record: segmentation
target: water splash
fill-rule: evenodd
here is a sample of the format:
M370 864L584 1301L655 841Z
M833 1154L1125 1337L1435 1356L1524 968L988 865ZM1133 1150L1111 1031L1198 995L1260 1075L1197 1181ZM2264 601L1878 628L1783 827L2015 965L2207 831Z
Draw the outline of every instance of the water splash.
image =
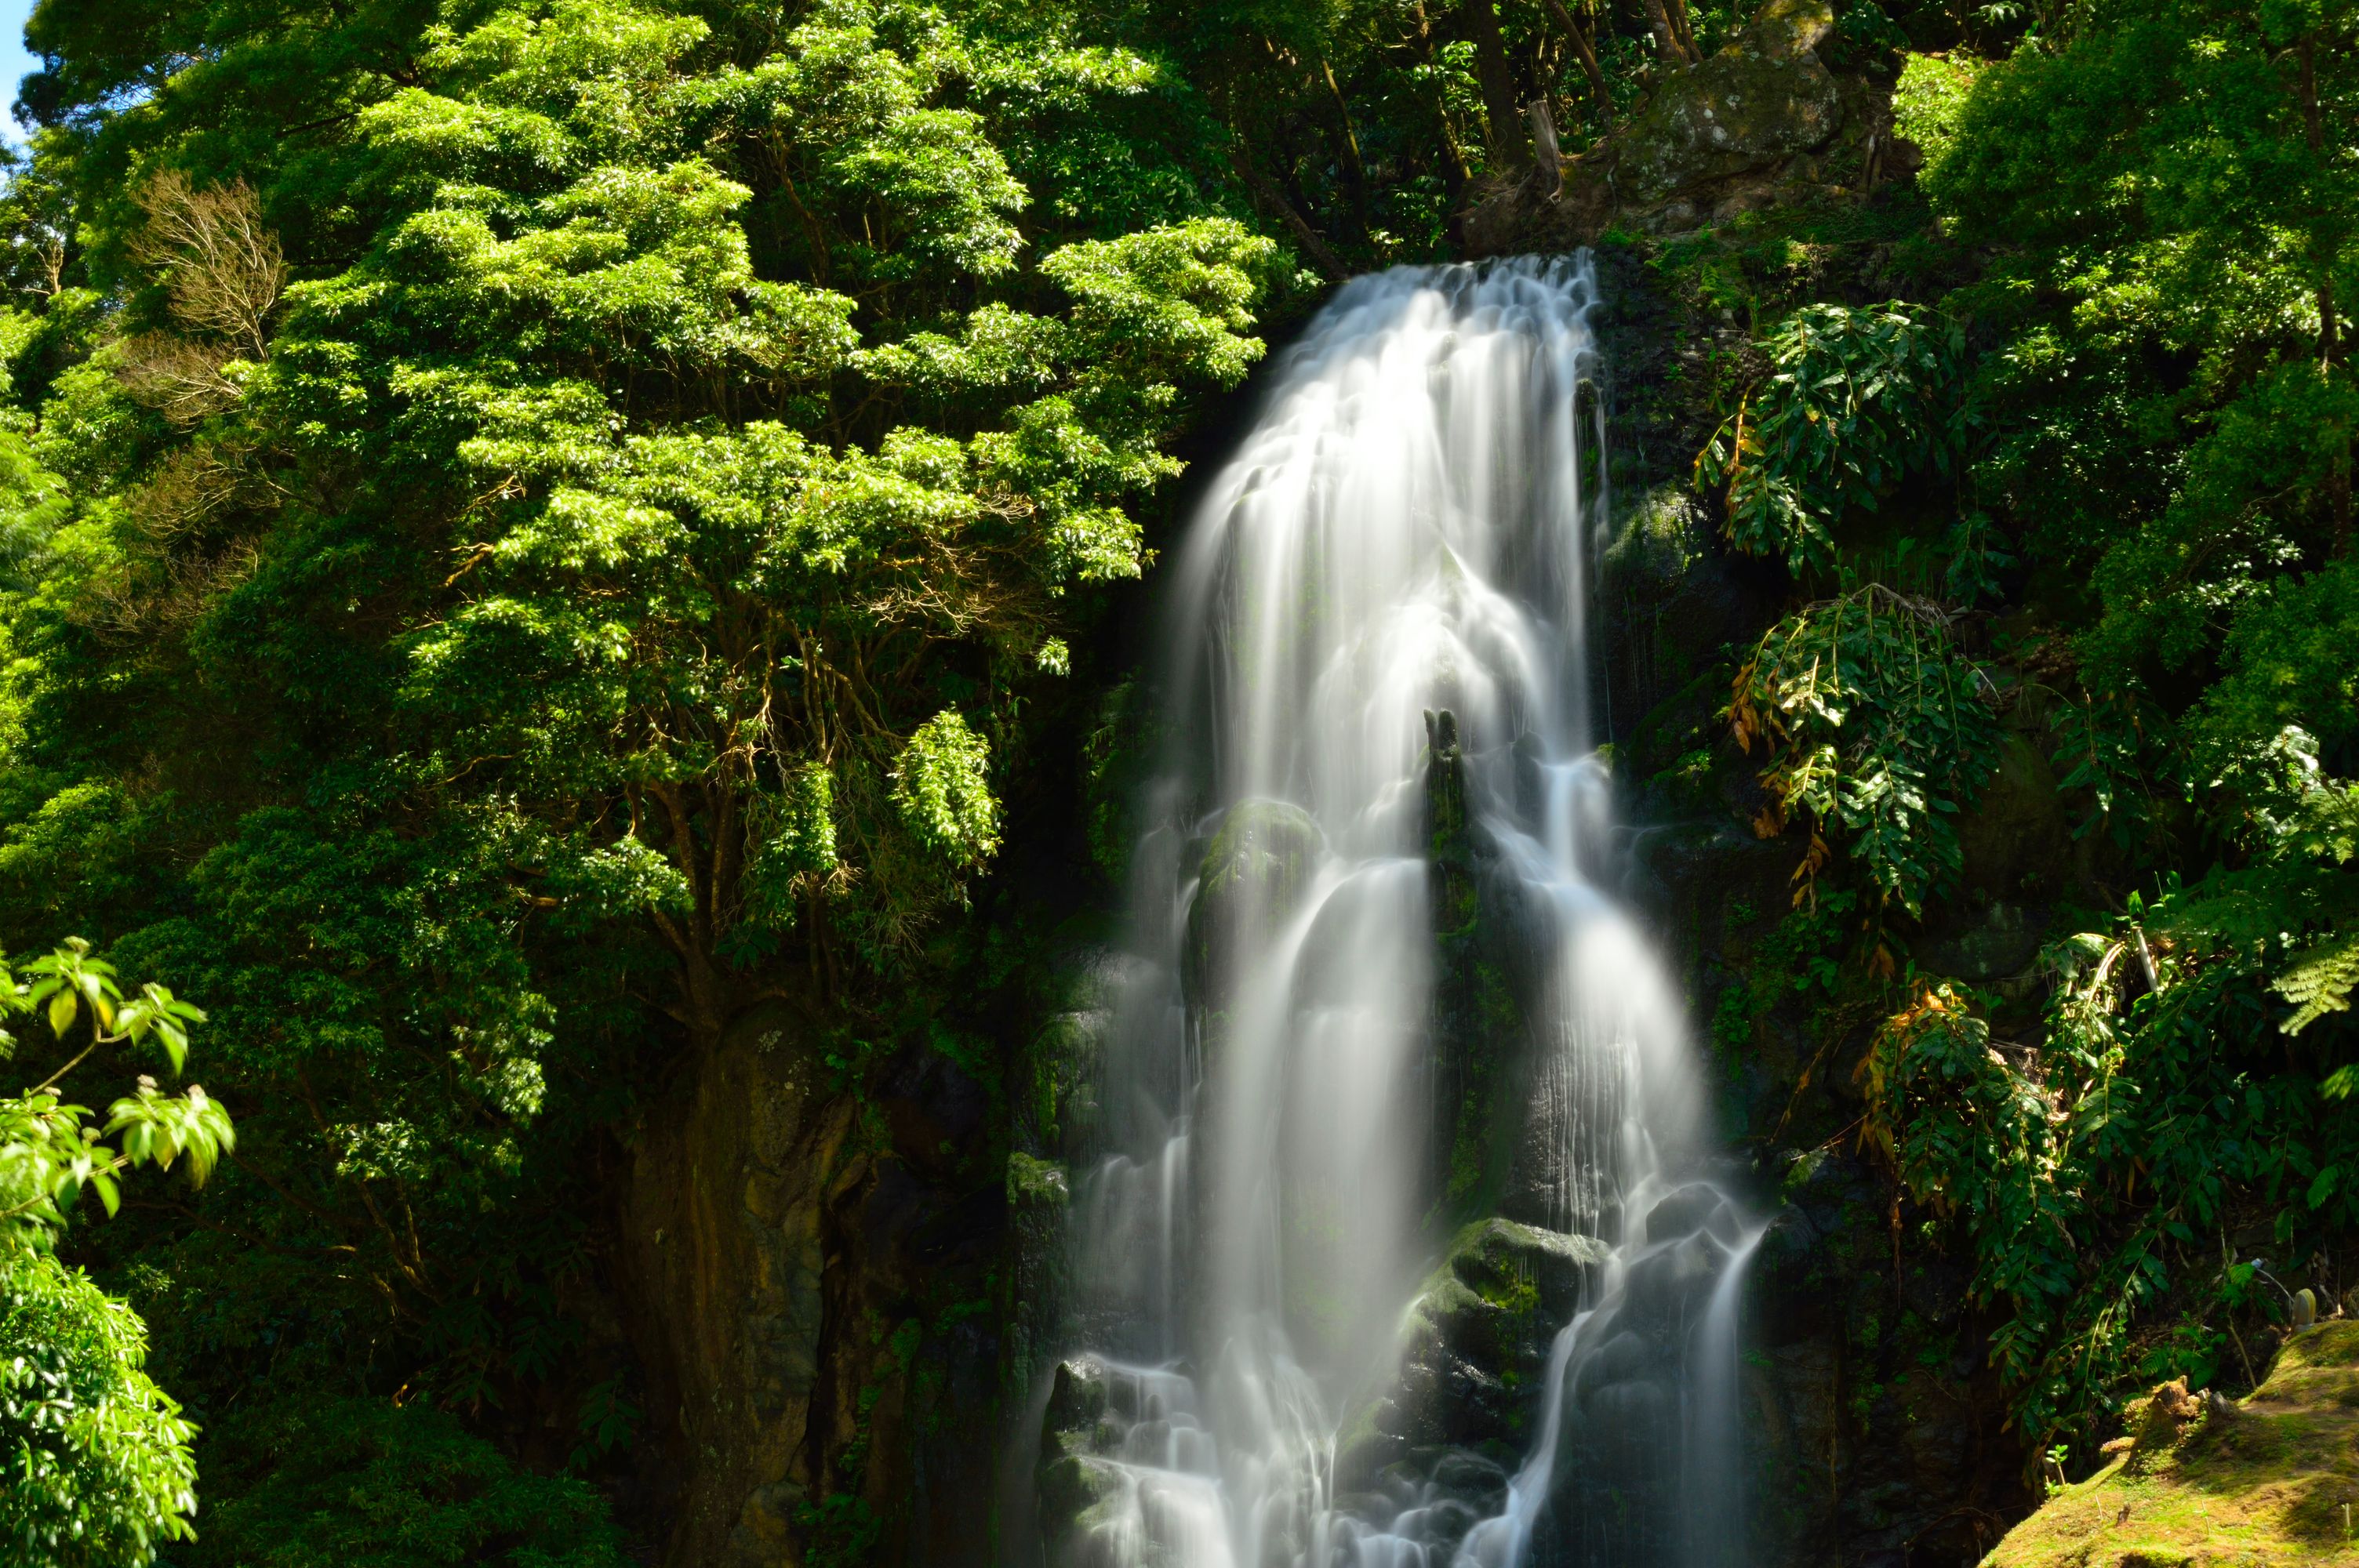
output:
M1742 1559L1736 1481L1736 1280L1757 1233L1718 1188L1696 1179L1698 1100L1680 1008L1645 943L1606 892L1617 857L1606 770L1590 720L1587 571L1606 508L1599 362L1590 325L1598 287L1585 257L1402 270L1345 287L1279 367L1268 410L1212 488L1178 561L1166 702L1172 739L1133 865L1135 949L1110 1050L1104 1099L1114 1150L1084 1182L1074 1210L1078 1321L1103 1357L1071 1363L1069 1396L1092 1490L1060 1554L1082 1568L1516 1568L1530 1563L1723 1568ZM1462 790L1487 916L1512 929L1524 957L1525 1027L1484 1049L1523 1064L1530 1119L1516 1183L1529 1218L1566 1237L1592 1238L1582 1292L1555 1336L1520 1456L1481 1444L1393 1444L1369 1470L1366 1416L1399 1390L1410 1306L1446 1240L1452 1142L1467 1087L1445 1072L1436 1033L1438 908L1429 795L1439 766Z

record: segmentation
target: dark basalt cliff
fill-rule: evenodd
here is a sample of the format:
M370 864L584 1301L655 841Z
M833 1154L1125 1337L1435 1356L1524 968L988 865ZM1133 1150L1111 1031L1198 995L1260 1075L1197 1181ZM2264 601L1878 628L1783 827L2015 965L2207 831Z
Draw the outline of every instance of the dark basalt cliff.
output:
M652 1504L674 1519L667 1563L723 1565L834 1561L953 1563L989 1562L995 1433L1003 1419L1002 1349L1041 1300L1003 1272L1046 1238L1027 1228L993 1166L999 1108L982 1083L939 1052L911 1051L854 1089L824 1057L824 1020L779 1004L742 1019L709 1054L690 1062L641 1122L620 1226L628 1313L645 1356L650 1411L666 1436L642 1480Z

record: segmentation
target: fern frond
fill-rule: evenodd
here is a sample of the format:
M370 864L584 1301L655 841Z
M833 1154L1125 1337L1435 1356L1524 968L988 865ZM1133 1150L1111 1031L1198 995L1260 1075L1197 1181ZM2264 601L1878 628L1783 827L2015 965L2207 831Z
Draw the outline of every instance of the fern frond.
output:
M2313 949L2311 955L2272 982L2272 988L2298 1007L2296 1012L2280 1026L2285 1034L2295 1034L2330 1011L2348 1011L2352 991L2359 987L2359 936L2321 950Z

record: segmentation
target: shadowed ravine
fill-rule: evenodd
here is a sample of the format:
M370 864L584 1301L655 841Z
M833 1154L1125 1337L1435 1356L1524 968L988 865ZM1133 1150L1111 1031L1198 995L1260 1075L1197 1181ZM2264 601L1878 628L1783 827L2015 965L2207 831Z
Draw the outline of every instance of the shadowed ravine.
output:
M1594 277L1584 257L1385 273L1347 286L1276 372L1266 414L1212 487L1175 564L1164 692L1169 741L1134 863L1132 949L1103 1088L1110 1151L1077 1195L1072 1241L1082 1354L1060 1371L1048 1449L1069 1456L1066 1519L1050 1521L1050 1560L1083 1564L1399 1568L1535 1563L1715 1565L1743 1561L1735 1400L1737 1268L1756 1233L1700 1173L1699 1101L1681 1011L1643 937L1617 906L1613 800L1589 715L1588 565L1605 500ZM1475 1234L1513 1239L1493 1293L1544 1323L1545 1372L1517 1378L1513 1346L1450 1346L1448 1376L1408 1376L1411 1342L1434 1340L1471 1266L1451 1251ZM1477 1386L1511 1411L1505 1426L1480 1430L1457 1410Z

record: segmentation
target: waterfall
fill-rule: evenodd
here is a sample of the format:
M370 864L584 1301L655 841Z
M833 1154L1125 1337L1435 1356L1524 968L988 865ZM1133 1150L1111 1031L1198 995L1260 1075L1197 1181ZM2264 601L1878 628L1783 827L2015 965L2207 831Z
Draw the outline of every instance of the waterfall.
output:
M1109 1152L1076 1191L1072 1248L1082 1355L1062 1369L1049 1442L1087 1487L1056 1559L1086 1568L1506 1568L1537 1563L1721 1568L1742 1560L1736 1457L1738 1268L1758 1232L1701 1172L1700 1102L1678 998L1612 894L1619 848L1591 714L1589 565L1608 507L1592 270L1585 256L1384 273L1345 286L1277 369L1265 415L1208 492L1175 564L1162 716L1169 740L1132 867L1132 946L1101 1091ZM1576 1282L1526 1389L1495 1367L1409 1376L1459 1321L1507 1319L1450 1281L1458 1227L1494 1212L1520 1222L1488 1232ZM1520 1313L1539 1288L1517 1261L1499 1288Z

